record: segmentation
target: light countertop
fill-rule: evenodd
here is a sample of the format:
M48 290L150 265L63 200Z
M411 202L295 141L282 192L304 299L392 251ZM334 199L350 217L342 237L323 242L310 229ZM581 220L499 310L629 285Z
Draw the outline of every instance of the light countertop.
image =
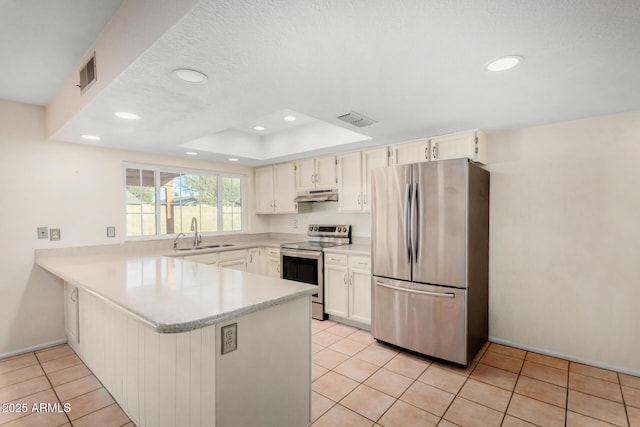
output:
M72 254L57 256L36 256L36 264L67 282L94 294L112 303L150 326L160 333L176 333L201 328L227 319L263 309L286 301L309 296L317 291L316 287L307 284L192 262L178 257L198 253L215 252L220 250L175 251L167 248L123 253L110 253ZM270 240L257 242L244 242L224 250L244 249L259 246L279 247L280 242Z

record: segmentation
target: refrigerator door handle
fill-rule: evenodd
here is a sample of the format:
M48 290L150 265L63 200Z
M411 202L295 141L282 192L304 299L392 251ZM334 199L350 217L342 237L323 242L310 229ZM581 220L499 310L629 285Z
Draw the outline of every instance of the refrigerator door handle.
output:
M413 193L411 199L411 245L413 252L412 257L414 264L418 259L419 245L418 238L419 234L418 225L419 212L418 211L418 184L414 182L413 187Z
M413 262L412 261L412 257L411 240L412 240L410 223L411 217L411 184L406 184L405 203L405 220L404 224L405 234L406 247L408 258L409 263Z
M455 298L455 293L444 293L427 291L423 291L405 288L390 285L383 283L379 281L376 281L376 284L380 286L394 290L410 293L424 295L439 297L450 298Z

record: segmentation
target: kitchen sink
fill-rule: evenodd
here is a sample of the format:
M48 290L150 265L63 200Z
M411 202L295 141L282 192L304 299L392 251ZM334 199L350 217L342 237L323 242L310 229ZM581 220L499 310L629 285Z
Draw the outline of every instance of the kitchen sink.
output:
M199 250L206 249L219 248L236 246L232 244L213 244L211 245L196 246L186 247L176 248L176 250L181 251Z

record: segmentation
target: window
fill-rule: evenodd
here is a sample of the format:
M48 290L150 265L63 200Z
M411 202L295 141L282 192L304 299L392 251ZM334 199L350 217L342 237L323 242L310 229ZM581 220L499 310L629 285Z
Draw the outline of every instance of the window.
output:
M126 186L125 184L127 237L170 235L191 232L192 217L197 219L199 231L216 233L243 231L243 210L242 177L229 174L173 170L159 167L125 165Z

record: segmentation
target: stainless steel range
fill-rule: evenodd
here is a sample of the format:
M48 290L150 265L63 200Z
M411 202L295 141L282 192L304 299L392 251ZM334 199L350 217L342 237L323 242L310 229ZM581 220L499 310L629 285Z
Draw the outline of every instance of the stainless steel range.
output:
M312 296L312 318L324 320L324 301L323 248L341 245L347 245L351 243L351 225L309 225L307 232L308 241L282 244L281 249L281 278L305 283L318 286L318 292Z

